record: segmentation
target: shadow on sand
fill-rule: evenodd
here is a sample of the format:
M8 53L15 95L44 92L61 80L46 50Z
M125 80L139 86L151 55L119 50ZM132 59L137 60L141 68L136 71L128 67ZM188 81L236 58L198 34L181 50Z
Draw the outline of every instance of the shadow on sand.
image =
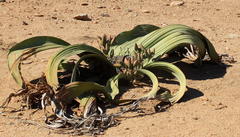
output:
M223 64L219 64L208 62L203 62L203 64L199 67L194 66L193 64L189 64L184 62L179 62L175 64L177 66L182 70L185 75L187 79L196 80L201 80L212 79L219 78L223 77L226 73L227 68L230 67L231 67L231 65Z
M181 69L185 75L187 80L203 80L220 78L224 76L228 67L231 67L231 65L223 64L218 64L210 62L203 62L203 64L199 67L194 66L196 65L185 63L187 62L178 62L174 64ZM188 87L188 89L186 93L185 93L183 97L179 102L186 102L186 101L200 97L204 95L203 92L198 90L191 87ZM159 70L153 70L155 74L157 74L158 77L162 77L164 79L159 79L159 82L162 83L174 84L178 84L178 82L177 81L167 80L164 78L173 78L173 76L165 73L163 72L159 72Z

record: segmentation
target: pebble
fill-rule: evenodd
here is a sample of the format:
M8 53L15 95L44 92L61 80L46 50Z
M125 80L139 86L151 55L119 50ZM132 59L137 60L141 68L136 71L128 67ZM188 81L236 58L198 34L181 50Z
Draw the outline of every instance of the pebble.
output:
M105 17L110 17L110 15L106 13L102 13L101 15L100 13L100 16Z
M184 5L184 1L174 1L170 3L170 6L180 6Z
M168 2L167 4L163 4L166 6L170 6L170 4Z
M127 9L127 12L132 12L134 10L130 9Z
M90 4L86 3L83 3L80 5L84 6L88 6Z
M127 128L126 126L125 130L129 130L131 128Z
M6 2L6 0L0 0L0 2Z
M89 18L90 17L86 14L79 14L79 15L74 17L74 19L78 20L87 21L91 21L93 19Z
M211 103L211 99L210 101L207 97L201 97L202 103L203 105L207 105L207 104Z
M106 8L106 6L97 6L97 8L101 9Z
M92 23L97 24L99 23L99 21L95 21Z
M141 12L146 13L150 13L150 11L148 10L144 10Z
M51 18L56 20L58 18L54 16Z
M112 8L114 9L112 10L118 9L122 9L118 6L116 6Z
M29 25L27 22L23 21L22 24L25 25Z
M199 120L199 118L197 117L193 117L193 120Z
M199 19L193 19L194 22L199 21Z
M236 17L240 17L240 13L235 14L238 16Z
M44 15L40 14L38 14L33 16L37 17L44 17Z

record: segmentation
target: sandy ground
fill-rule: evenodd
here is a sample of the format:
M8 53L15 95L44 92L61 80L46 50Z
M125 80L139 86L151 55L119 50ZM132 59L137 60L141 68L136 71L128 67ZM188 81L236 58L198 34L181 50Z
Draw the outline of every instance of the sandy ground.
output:
M0 103L7 97L9 93L16 91L18 88L11 77L7 67L6 60L7 50L15 43L30 37L42 35L47 35L59 37L73 44L85 42L89 44L94 44L97 36L104 34L108 34L115 35L122 31L131 29L138 24L145 24L147 23L162 26L165 24L184 24L192 27L198 30L208 37L215 47L218 53L225 53L234 57L236 61L240 61L240 47L239 43L240 39L240 0L185 0L183 6L170 6L171 0L81 0L77 1L73 0L43 0L39 1L29 0L7 0L7 2L0 2ZM189 89L182 101L178 103L165 112L140 117L128 118L124 119L119 126L113 127L107 130L103 136L155 137L228 137L240 137L240 81L240 66L238 62L226 67L210 64L205 64L200 68L195 68L191 66L186 66L181 68L188 78L187 82ZM62 137L70 135L59 135L41 127L32 125L28 123L11 118L6 115L0 114L0 137L24 137L41 136ZM46 54L41 56L41 61L33 63L34 68L27 68L26 75L30 77L41 73L44 69L48 56ZM88 14L92 21L84 21L74 20L73 17L80 14ZM33 119L37 121L43 121L43 116L36 114ZM13 116L27 116L28 112L13 113Z

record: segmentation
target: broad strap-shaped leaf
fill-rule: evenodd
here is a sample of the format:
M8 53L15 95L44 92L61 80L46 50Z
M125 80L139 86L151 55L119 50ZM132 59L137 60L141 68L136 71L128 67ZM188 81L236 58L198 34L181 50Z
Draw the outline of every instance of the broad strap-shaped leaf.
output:
M174 65L170 63L164 62L154 62L149 64L144 67L146 69L157 68L157 69L166 71L170 73L177 78L178 82L179 82L180 86L179 90L175 93L173 94L166 92L165 92L158 97L160 100L165 101L169 101L171 103L175 103L181 99L184 94L186 90L186 80L185 76L181 70L177 67ZM153 95L156 95L154 94L156 93L152 92Z
M154 50L155 48L155 56L154 54L153 58L157 58L163 56L163 55L171 52L179 48L186 46L190 45L188 44L194 45L198 45L198 51L199 49L198 55L198 59L203 59L205 55L206 51L206 50L203 43L199 38L192 35L185 35L178 32L174 33L173 36L171 34L169 39L167 38L161 41L152 47Z
M104 86L98 84L93 82L73 82L71 83L70 83L65 86L56 93L56 98L61 102L64 104L68 104L72 102L75 98L87 96L85 95L95 95L97 93L102 93L104 94L106 98L108 98L110 97L108 93L105 90Z
M198 55L199 59L203 59L207 51L212 61L218 62L220 59L218 55L210 41L204 36L199 32L187 26L183 25L177 25L179 24L175 25L170 25L154 31L142 37L139 37L130 41L124 43L124 44L117 46L113 46L112 48L114 51L115 55L125 55L128 51L130 55L133 55L134 51L134 47L136 43L139 45L143 45L143 47L149 49L147 48L155 49L156 53L154 57L155 58L160 57L165 54L173 51L184 46L189 46L187 45L191 44L197 47L199 51Z
M159 85L157 77L150 71L145 69L140 69L136 71L139 73L141 73L145 75L150 78L151 82L152 80L152 86L153 84L151 91L147 94L142 97L147 97L148 99L155 98L158 90L159 90L158 83Z
M84 117L88 117L90 114L95 112L96 110L97 112L97 107L98 107L96 103L96 96L92 94L87 94L83 96L80 96L76 99L80 104L79 108L83 109L83 115ZM80 57L80 58L75 65L73 71L72 70L71 82L72 82L76 81L78 69L79 64L83 61L87 59L94 58L98 59L98 61L101 61L107 63L105 64L110 66L108 67L112 67L112 65L107 59L104 55L94 54L86 54L88 55L84 55Z
M46 73L46 79L49 85L53 87L53 89L57 89L57 88L59 85L58 81L58 77L57 73L58 67L60 63L63 59L66 59L71 56L76 55L83 53L90 53L102 55L102 52L99 50L95 48L85 44L75 44L77 45L72 45L65 48L59 51L53 56L49 59L47 68Z
M123 104L131 102L137 100L135 99L121 99L119 100L115 98L120 92L119 89L119 80L124 78L126 77L123 73L119 73L113 77L109 79L105 87L105 91L108 93L110 98L111 98L111 102L115 104L119 104L118 105L123 103Z
M146 24L141 24L143 25L138 25L133 28L132 30L123 32L119 34L115 37L113 42L113 46L118 45L120 45L128 41L130 41L136 38L141 37L157 29L159 29L159 27L154 25Z
M25 40L17 44L10 49L8 55L8 66L10 70L13 77L18 85L22 87L24 86L23 81L20 70L20 64L23 57L24 55L24 59L26 59L31 56L39 52L44 51L50 49L59 48L64 47L70 45L70 44L58 38L49 36L36 36L38 37L33 37Z
M117 94L118 95L119 93L119 87L118 85L119 79L124 78L124 74L122 73L118 73L117 75L109 79L106 85L105 89L110 95L112 100L114 100Z
M122 73L119 73L119 74L115 76L110 79L109 80L107 83L106 87L105 87L107 92L108 91L110 94L113 100L115 99L116 95L120 94L119 93L119 84L118 86L119 79L123 78L126 76ZM140 69L138 70L137 71L137 72L145 75L149 77L153 84L153 87L151 91L146 95L144 97L152 98L155 97L156 94L159 89L158 88L158 80L156 76L150 71L145 69Z
M183 25L170 25L168 26L163 28L155 31L143 37L139 40L137 44L141 44L146 48L152 48L156 50L156 52L155 57L160 56L178 48L189 45L190 44L197 46L199 51L199 57L200 59L204 58L205 54L208 49L208 47L213 47L211 43L207 43L209 42L206 37L205 37L199 32L187 26ZM211 53L213 60L217 56L218 58L218 54L213 54L216 53L215 50L211 50L214 53L212 53Z

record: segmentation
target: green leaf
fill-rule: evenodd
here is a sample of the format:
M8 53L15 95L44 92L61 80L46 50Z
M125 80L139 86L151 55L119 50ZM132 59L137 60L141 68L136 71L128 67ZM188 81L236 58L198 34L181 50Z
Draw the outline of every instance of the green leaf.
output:
M130 56L134 54L134 47L136 43L139 45L143 45L144 48L151 49L155 49L156 53L154 57L152 58L155 58L163 56L164 54L172 52L177 49L187 45L191 44L197 47L199 51L198 55L199 59L203 59L207 51L212 61L217 62L221 59L220 58L214 48L211 42L203 35L199 32L187 26L183 25L177 25L170 25L154 31L146 35L132 40L124 43L122 45L114 46L113 45L112 50L114 50L115 55L125 55L127 52ZM149 63L148 61L146 64Z
M86 117L92 113L95 113L91 111L96 111L96 109L93 110L92 108L96 108L98 106L94 106L92 105L96 105L96 97L94 95L90 94L87 94L84 96L77 97L80 99L77 99L80 104L80 108L84 109L83 110L83 116ZM110 66L108 67L112 67L112 65L107 59L105 56L97 54L89 54L81 56L77 63L75 65L72 73L71 82L72 82L76 81L77 73L78 70L77 69L80 63L85 60L87 59L94 58L98 59L98 61L101 61L107 63L105 64Z
M153 85L151 90L148 94L143 96L143 97L147 97L148 99L155 98L158 90L159 90L158 84L158 80L156 76L150 71L145 69L140 69L136 71L139 73L141 73L149 77L152 82Z
M186 90L186 80L185 76L181 70L177 67L174 65L170 63L164 62L154 62L149 64L144 67L146 69L157 68L157 69L166 71L170 73L177 78L178 82L179 81L180 86L179 91L173 94L166 92L165 92L158 97L160 100L167 101L171 103L175 103L181 99L184 94ZM150 94L155 95L155 93L153 92Z
M73 82L68 84L61 89L60 89L56 95L56 97L58 100L59 101L66 105L67 104L71 103L75 98L83 98L89 95L95 95L97 93L103 93L107 99L110 99L110 97L108 93L105 90L104 86L98 84L93 82Z
M76 45L72 45L65 48L56 53L56 54L49 59L47 68L46 73L46 79L49 85L53 87L53 89L57 89L58 85L59 86L57 73L58 67L62 60L66 59L71 56L76 55L83 53L91 53L96 54L103 55L101 51L95 48L85 44L78 44Z
M115 99L116 95L120 94L119 93L119 84L118 86L119 79L123 78L126 76L122 73L119 73L119 74L115 76L110 79L109 80L107 83L106 87L105 87L107 92L108 91L110 94L113 100ZM136 71L139 73L144 74L148 76L152 82L153 83L153 87L151 91L146 95L143 97L154 98L158 90L159 90L158 85L158 80L156 76L150 71L145 69L140 69ZM129 99L128 101L130 101Z
M116 36L113 42L113 45L118 45L122 44L126 42L134 39L145 35L157 29L159 29L159 27L157 26L152 25L148 24L141 24L143 25L138 25L131 30L130 31L126 31L121 33Z
M206 48L205 50L204 44L199 38L192 35L187 35L183 34L180 32L176 32L163 40L159 42L151 48L154 49L155 49L155 56L154 54L153 58L157 58L163 56L163 55L171 52L178 49L179 48L186 46L190 44L195 45L199 45L197 46L199 51L198 54L198 59L203 59L206 53Z
M118 95L119 93L119 89L118 85L119 79L124 78L124 74L122 73L118 73L117 75L109 79L106 85L105 89L110 95L112 100L114 100L117 94Z
M21 61L23 58L23 56L25 56L24 59L26 59L35 54L39 52L44 51L50 49L59 48L64 47L70 45L70 44L58 38L53 37L49 36L40 36L36 37L33 37L25 40L17 44L10 49L8 55L8 66L11 73L16 82L19 86L24 87L23 79L21 75L20 69L20 65Z

